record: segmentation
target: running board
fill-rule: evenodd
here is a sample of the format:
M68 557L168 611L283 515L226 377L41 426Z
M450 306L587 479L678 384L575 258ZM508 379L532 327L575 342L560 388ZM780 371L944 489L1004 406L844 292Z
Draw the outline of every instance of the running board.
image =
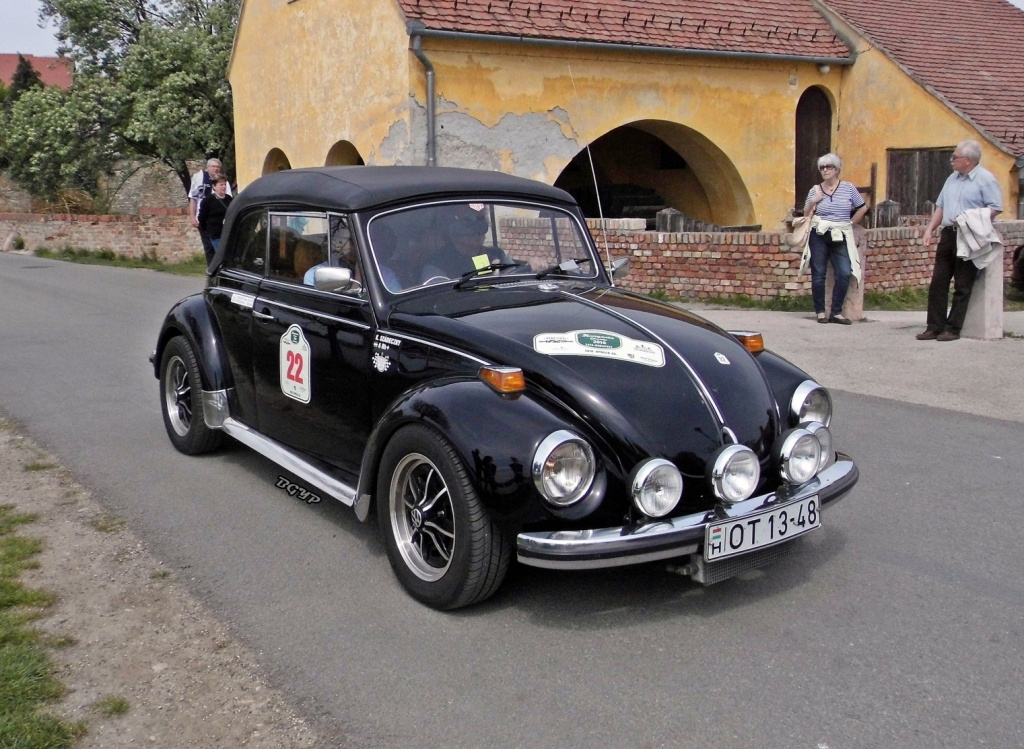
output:
M223 419L221 428L233 438L262 455L276 464L346 505L353 506L356 499L356 489L336 479L329 474L313 465L306 459L294 451L254 430L230 417Z

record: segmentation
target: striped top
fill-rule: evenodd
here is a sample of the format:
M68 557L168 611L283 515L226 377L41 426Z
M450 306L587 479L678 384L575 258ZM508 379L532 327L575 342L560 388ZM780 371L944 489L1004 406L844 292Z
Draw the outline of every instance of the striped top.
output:
M841 180L832 194L825 192L825 198L816 206L814 214L825 220L840 222L848 222L855 211L866 203L857 188L850 182ZM816 188L824 190L820 184L811 188L805 201L805 209L811 204Z

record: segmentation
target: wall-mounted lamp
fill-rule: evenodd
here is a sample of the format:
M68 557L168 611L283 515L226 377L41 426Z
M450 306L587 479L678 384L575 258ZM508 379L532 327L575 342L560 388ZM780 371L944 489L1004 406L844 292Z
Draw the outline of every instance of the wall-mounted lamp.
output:
M830 71L830 66L826 64L822 64L818 66L818 69L821 74L828 74Z

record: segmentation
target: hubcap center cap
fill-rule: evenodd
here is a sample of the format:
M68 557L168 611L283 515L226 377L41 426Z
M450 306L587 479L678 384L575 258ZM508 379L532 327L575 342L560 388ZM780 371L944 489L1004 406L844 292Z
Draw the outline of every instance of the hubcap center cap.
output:
M422 526L423 522L423 516L421 512L418 508L414 508L411 512L410 517L413 527L418 529Z

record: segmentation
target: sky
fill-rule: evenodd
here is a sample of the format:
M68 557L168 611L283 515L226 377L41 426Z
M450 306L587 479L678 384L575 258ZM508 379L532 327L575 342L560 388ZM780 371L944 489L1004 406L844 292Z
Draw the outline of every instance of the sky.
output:
M0 0L0 53L17 53L47 56L55 56L57 43L53 35L52 29L42 29L38 27L37 21L39 6L38 0ZM1024 0L1009 0L1016 6L1024 9Z

